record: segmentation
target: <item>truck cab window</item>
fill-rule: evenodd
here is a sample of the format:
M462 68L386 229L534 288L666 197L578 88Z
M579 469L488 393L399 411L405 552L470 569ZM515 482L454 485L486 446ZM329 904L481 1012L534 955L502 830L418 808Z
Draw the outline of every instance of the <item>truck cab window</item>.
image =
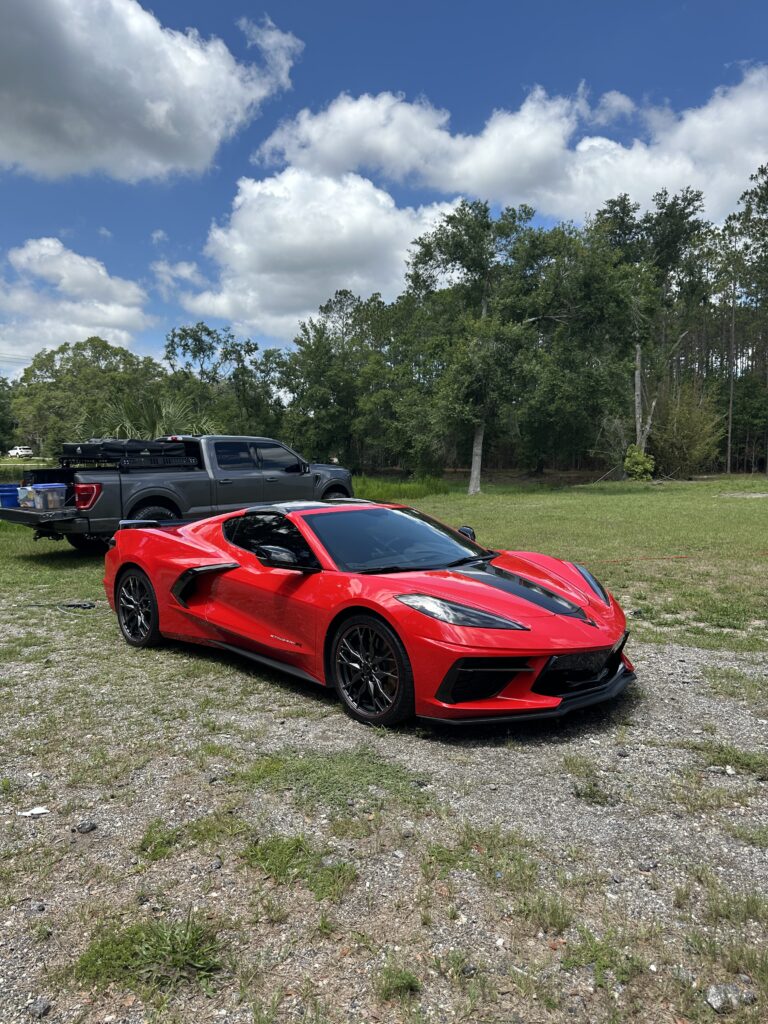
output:
M214 446L216 461L219 468L228 472L254 472L257 467L251 452L251 446L245 441L217 441Z
M298 474L302 472L302 464L295 454L279 444L271 443L260 443L259 452L262 468L266 471L272 471L276 470L285 472Z

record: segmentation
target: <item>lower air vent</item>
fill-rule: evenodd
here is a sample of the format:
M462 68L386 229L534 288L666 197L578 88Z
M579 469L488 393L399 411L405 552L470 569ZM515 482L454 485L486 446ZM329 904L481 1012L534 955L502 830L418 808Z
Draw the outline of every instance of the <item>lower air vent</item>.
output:
M467 658L456 661L444 678L436 694L437 699L448 704L455 704L488 699L499 693L520 673L528 673L532 671L525 658Z
M601 685L616 674L621 663L621 653L629 634L625 634L619 644L613 648L605 648L597 651L560 655L552 657L533 686L531 692L549 696L565 696L573 693L592 689Z

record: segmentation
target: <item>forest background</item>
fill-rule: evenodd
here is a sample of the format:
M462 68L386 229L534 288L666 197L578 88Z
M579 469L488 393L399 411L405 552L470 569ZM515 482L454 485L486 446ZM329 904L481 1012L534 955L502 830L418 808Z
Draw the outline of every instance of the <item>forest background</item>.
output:
M440 474L447 469L472 466L470 489L479 486L481 468L516 468L530 471L596 469L621 472L630 445L653 457L657 474L681 477L704 471L765 472L768 447L768 164L756 170L733 213L719 226L705 221L701 191L658 192L646 213L625 194L608 201L581 226L568 222L540 224L528 206L495 210L486 202L462 202L411 247L404 292L391 304L341 287L311 318L300 323L293 346L261 350L256 343L203 323L176 327L167 335L163 362L138 356L101 338L74 340L38 354L16 380L0 379L0 447L27 443L40 455L55 456L62 442L104 436L149 437L178 432L243 433L279 437L311 459L337 459L357 472L374 473L395 469L414 475Z

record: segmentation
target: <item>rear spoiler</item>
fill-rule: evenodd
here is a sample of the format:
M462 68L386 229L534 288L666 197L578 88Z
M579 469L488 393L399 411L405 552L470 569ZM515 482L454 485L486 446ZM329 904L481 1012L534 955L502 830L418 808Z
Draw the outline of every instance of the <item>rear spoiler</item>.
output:
M129 519L125 520L120 520L118 526L118 530L159 528L183 525L181 521L176 519L164 521L152 520Z

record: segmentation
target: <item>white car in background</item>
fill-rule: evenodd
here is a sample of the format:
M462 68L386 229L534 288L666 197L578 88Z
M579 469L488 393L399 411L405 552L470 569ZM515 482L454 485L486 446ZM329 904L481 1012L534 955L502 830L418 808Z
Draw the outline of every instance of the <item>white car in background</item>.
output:
M16 446L8 451L8 456L12 458L29 458L34 457L33 450L27 446Z

